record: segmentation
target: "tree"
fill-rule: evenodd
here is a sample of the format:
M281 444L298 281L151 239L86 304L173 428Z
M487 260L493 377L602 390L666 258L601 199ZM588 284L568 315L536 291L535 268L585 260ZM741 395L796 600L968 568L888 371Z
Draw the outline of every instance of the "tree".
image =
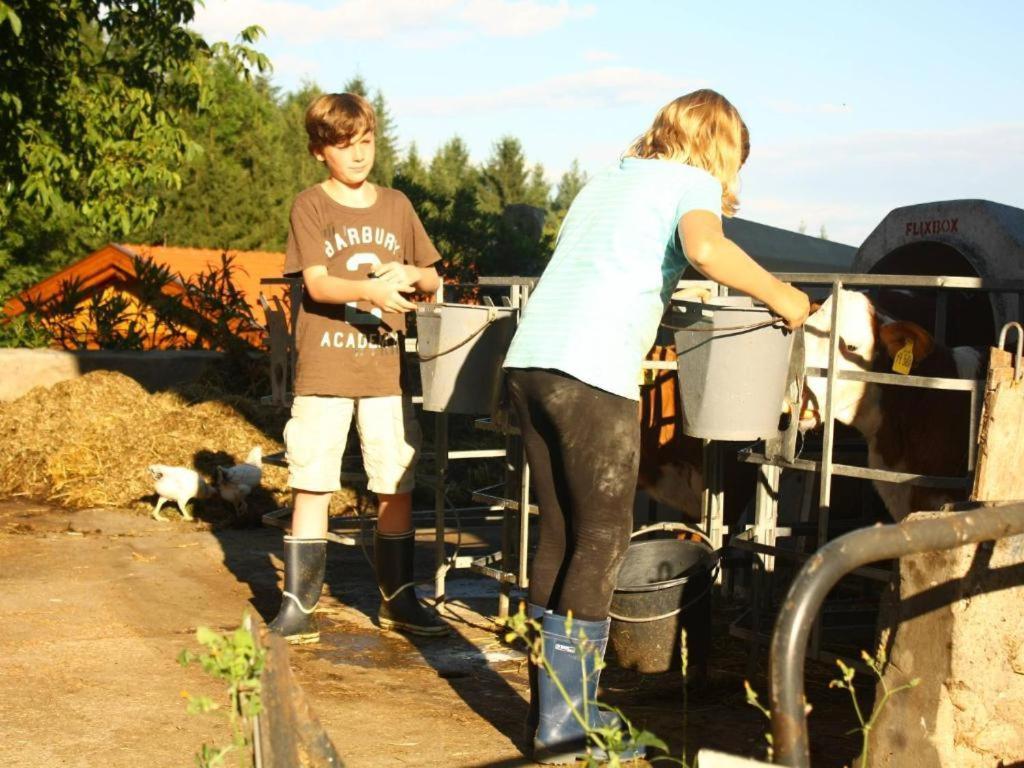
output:
M241 73L267 70L269 61L249 46L263 31L254 26L242 31L240 44L208 43L186 26L194 17L194 0L139 1L130 0L7 0L0 11L0 178L0 264L30 280L35 262L59 259L55 254L40 256L33 248L54 237L61 243L117 237L152 223L159 205L155 191L180 185L179 168L194 146L181 126L182 117L211 106L205 75L209 61L220 58ZM0 290L13 288L8 281Z
M529 176L529 181L525 193L523 202L541 208L547 209L550 204L551 187L545 176L545 172L543 166L538 163L533 166Z
M214 62L208 77L217 103L216 111L206 111L183 121L183 126L200 148L180 172L182 183L180 190L162 190L159 195L162 210L153 224L136 238L144 241L226 249L280 250L284 248L290 203L303 184L295 172L299 164L287 154L293 150L302 157L308 155L304 146L288 141L287 133L301 128L286 125L286 110L276 103L273 90L263 77L247 82L222 62Z
M578 160L574 159L568 170L564 172L557 185L554 198L552 202L552 210L561 221L576 196L586 183L588 179L587 174L581 171Z
M500 213L507 205L527 202L527 190L529 177L520 141L512 136L505 136L495 143L490 157L482 170L479 185L479 195L481 206L486 211Z
M438 194L447 197L454 197L458 190L463 189L476 188L478 173L471 163L468 149L464 141L456 135L440 148L432 159L429 171L429 187Z
M283 138L284 144L284 152L288 169L285 173L293 180L293 185L298 191L325 179L326 175L322 165L308 152L308 138L304 128L304 116L309 105L325 91L313 82L304 82L298 91L288 93L281 99L279 104L284 120L285 130Z
M405 158L397 164L395 175L396 180L400 177L404 179L407 184L411 183L427 189L429 180L427 169L420 157L415 141L410 146Z

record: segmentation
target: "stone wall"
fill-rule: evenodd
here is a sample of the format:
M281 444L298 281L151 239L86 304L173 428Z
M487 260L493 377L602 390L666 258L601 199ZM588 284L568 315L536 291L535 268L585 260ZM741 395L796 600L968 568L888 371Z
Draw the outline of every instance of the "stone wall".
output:
M991 768L1024 765L1024 535L1006 539L905 558L901 561L899 600L892 608L890 648L885 684L892 688L919 677L918 687L897 693L882 712L871 738L869 753L872 768ZM949 513L915 513L911 518L942 516ZM876 690L876 701L881 697L881 686Z
M48 349L0 348L0 402L13 401L37 386L50 386L59 382L76 378L92 371L103 370L120 372L134 379L150 392L167 389L196 379L208 364L220 358L223 353L198 350L158 350L141 352L125 351L71 351Z

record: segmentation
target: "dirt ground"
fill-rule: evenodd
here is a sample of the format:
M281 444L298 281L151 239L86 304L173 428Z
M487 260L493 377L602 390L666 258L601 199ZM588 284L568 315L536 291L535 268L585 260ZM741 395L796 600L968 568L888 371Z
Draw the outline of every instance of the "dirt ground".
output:
M197 649L193 633L199 624L222 630L237 627L246 608L265 621L275 614L280 598L280 531L264 528L214 530L202 523L158 523L139 513L115 509L72 511L19 500L0 502L0 766L188 766L202 743L227 743L227 731L213 715L187 715L182 691L224 699L223 689L197 667L181 668L175 659L183 648ZM445 614L457 632L447 639L413 640L379 631L374 622L378 596L360 547L331 546L322 618L323 642L290 650L290 663L313 708L347 766L442 766L457 768L522 765L521 724L526 712L527 680L521 657L500 642L490 617L498 608L495 582L461 572L449 578L450 607ZM691 757L702 746L763 759L766 722L745 700L742 685L749 656L745 645L716 629L708 683L691 691L685 713L678 675L644 677L610 667L605 673L603 698L670 743L677 755L685 744ZM826 689L831 673L811 666L807 693L814 707L810 725L814 767L845 765L858 752L859 739L845 735L855 724L847 694ZM494 536L499 525L463 534L463 554L495 546L479 536ZM433 532L421 532L417 552L420 576L430 573ZM752 681L766 700L763 674Z

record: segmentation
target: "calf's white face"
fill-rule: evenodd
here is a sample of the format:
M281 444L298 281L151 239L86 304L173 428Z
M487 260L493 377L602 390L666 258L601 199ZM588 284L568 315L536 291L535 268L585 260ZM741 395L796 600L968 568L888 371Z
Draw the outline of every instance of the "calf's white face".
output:
M839 295L839 308L837 322L839 341L837 364L839 370L870 371L878 340L877 331L878 323L873 305L863 294L842 290ZM805 325L805 360L808 367L827 368L828 364L833 301L830 296L809 318ZM866 392L867 384L863 382L836 380L833 391L833 414L838 421L848 425L852 424ZM821 425L825 407L826 381L825 377L808 375L805 382L800 424L801 430L811 430Z

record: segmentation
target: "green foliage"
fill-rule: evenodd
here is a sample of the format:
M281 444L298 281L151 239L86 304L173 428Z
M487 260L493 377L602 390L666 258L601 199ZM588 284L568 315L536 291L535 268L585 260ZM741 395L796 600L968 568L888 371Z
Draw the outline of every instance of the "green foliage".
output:
M16 36L20 36L22 27L20 17L16 14L12 8L5 3L0 2L0 25L6 22L10 25L12 33Z
M32 316L22 314L4 322L0 322L0 348L44 348L50 345L50 337L46 330L37 323Z
M879 647L877 656L873 657L865 651L861 651L861 658L877 678L884 694L876 703L871 713L866 719L859 704L854 684L855 670L840 659L835 660L840 670L840 677L829 682L829 687L846 690L849 694L857 718L862 739L862 749L857 759L859 768L867 768L870 734L880 714L892 696L917 686L921 680L914 678L905 684L889 689L884 678L884 670L886 662L884 645Z
M220 747L203 744L195 759L196 765L202 768L213 768L224 765L228 755L235 751L239 767L253 765L252 721L261 711L261 675L265 662L265 651L256 642L243 617L243 626L233 631L221 634L206 627L198 627L195 640L206 649L197 653L185 649L179 654L178 661L184 668L195 662L210 676L227 683L227 707L206 696L193 696L184 691L188 714L216 713L226 718L231 728L232 740L230 744Z
M208 43L186 27L194 15L194 0L137 3L130 0L9 0L0 7L0 207L0 266L21 270L18 279L32 280L37 262L66 263L83 243L118 238L151 224L160 206L155 191L180 187L179 168L196 146L183 127L183 118L212 106L208 77L211 62L225 62L239 74L268 68L269 61L249 46L262 31L254 27L242 31L239 44ZM6 293L24 284L7 277L0 289ZM52 248L40 255L31 245L50 239Z
M771 713L760 701L757 694L748 681L744 681L744 686L747 704L757 708L765 718L770 721L771 717ZM772 763L774 755L774 745L772 732L765 733L766 749L766 760Z
M563 174L557 186L551 208L560 221L565 215L576 196L586 183L588 179L587 173L581 171L578 161L574 159L568 171Z
M480 206L485 212L500 213L510 204L527 204L543 208L547 208L550 189L543 175L543 168L536 164L532 170L527 168L520 140L510 136L504 136L494 145L492 153L482 170L479 185Z
M916 677L905 684L889 689L884 678L884 670L886 663L885 644L879 647L877 655L873 657L865 651L861 651L861 658L878 679L884 694L874 705L873 709L865 719L854 684L856 670L839 659L835 660L840 671L840 677L830 681L829 687L848 691L859 725L855 732L860 731L862 738L861 752L857 759L859 768L867 768L870 733L881 713L894 695L917 686L921 682ZM771 713L759 700L757 694L746 680L744 684L747 703L759 710L767 720L771 720ZM774 753L774 745L771 733L766 733L767 753L766 759L771 763ZM810 706L805 704L806 712L810 713Z
M127 0L98 4L88 0L7 0L0 3L0 247L0 300L11 296L110 241L248 250L283 250L291 201L301 190L324 179L324 169L308 153L303 121L306 107L323 89L309 82L293 93L278 93L263 75L271 63L251 47L263 31L256 26L242 30L235 43L205 41L186 27L193 17L195 0L140 4ZM479 274L538 274L546 263L560 222L583 179L576 166L560 181L555 198L540 165L529 166L518 138L502 137L482 167L471 162L465 142L455 136L426 161L413 143L402 157L395 122L383 94L357 75L343 87L370 98L377 112L377 158L370 181L406 191L443 257L447 279L474 281ZM107 323L121 308L96 307L97 319ZM130 334L118 344L135 344Z
M262 76L246 82L226 61L211 64L208 83L218 106L183 119L182 126L201 148L181 169L181 189L163 189L156 194L163 210L151 225L134 236L145 242L167 242L180 245L248 250L284 250L291 199L302 188L298 165L288 152L286 113L275 101L274 92ZM293 150L303 155L307 154L304 145Z

